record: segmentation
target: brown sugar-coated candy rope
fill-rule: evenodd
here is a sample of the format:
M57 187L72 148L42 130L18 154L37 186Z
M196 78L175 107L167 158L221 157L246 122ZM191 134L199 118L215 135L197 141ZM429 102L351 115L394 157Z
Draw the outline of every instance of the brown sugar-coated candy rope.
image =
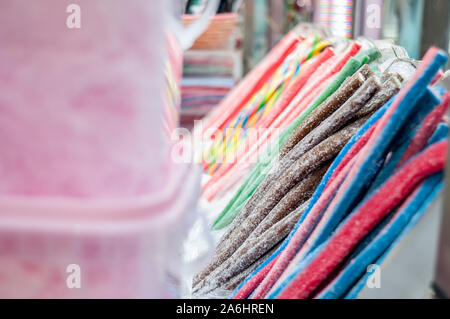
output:
M279 156L282 158L302 139L315 128L324 120L334 112L353 95L353 94L364 82L364 77L359 72L346 79L346 80L339 89L328 98L324 102L311 112L293 132L288 138L281 148Z
M344 103L364 82L364 77L359 73L357 73L346 79L339 89L308 115L295 131L290 136L283 146L280 151L280 157L282 157L304 137ZM257 203L249 200L244 206L244 207L240 213L234 220L228 229L228 231L222 239L221 242L227 239L231 230L233 230L235 225L241 224L242 220L247 217L246 212L250 212Z
M271 208L265 202L264 205L258 205L255 209L235 230L225 246L218 247L212 261L207 269L209 273L220 265L225 260L233 254L250 235L254 229L258 226L262 219L270 212ZM320 180L321 176L317 174L311 174L297 184L295 193L299 195L296 199L299 203L303 202L310 198ZM194 282L195 286L198 282ZM276 202L272 205L275 206Z
M215 290L206 294L201 295L197 293L193 293L193 296L198 298L201 297L210 297L211 295L220 296L229 296L236 287L244 281L246 277L256 269L270 256L278 249L282 242L284 238L279 242L271 249L252 264L245 270L229 279L228 281L221 285Z
M194 281L195 286L212 271L216 268L234 252L257 226L259 223L285 194L278 194L279 199L273 198L268 201L263 201L265 190L269 188L279 176L291 166L295 161L312 148L327 137L332 134L349 121L354 114L362 107L379 88L376 78L372 76L334 113L313 130L303 139L275 166L258 187L241 212L232 224L229 231L224 236L219 244L215 255L210 263L202 272L195 276ZM251 223L245 223L246 219L252 214ZM251 212L258 207L256 215ZM234 235L235 239L229 240ZM261 209L261 205L266 206Z
M262 221L251 234L250 238L251 237L256 237L261 235L267 230L274 224L286 216L298 207L302 202L302 189L301 185L304 180L302 180L283 197L270 212ZM310 175L311 177L312 186L308 192L308 198L310 198L320 182L323 176L326 172L330 164L327 164L315 172Z
M240 273L231 278L230 280L225 283L220 287L218 288L222 288L226 290L234 290L247 276L264 262L264 258L267 254L267 253L262 257L261 257L246 269ZM271 251L274 249L270 250Z
M274 225L259 238L254 238L248 242L245 246L240 247L239 250L206 277L194 290L198 293L205 294L215 289L226 282L231 278L237 275L246 269L255 261L263 255L282 239L287 236L303 213L306 210L309 200L296 209L293 213L283 219Z
M248 217L233 233L233 241L230 241L226 248L226 251L221 250L223 256L227 255L230 256L246 239L250 237L252 233L283 197L279 198L273 198L267 199L259 203ZM318 173L312 172L299 182L296 186L294 192L297 196L296 201L300 204L310 198L324 173L320 170Z
M382 74L380 78L381 82L383 83L391 77L393 77L399 80L400 83L402 83L404 79L403 78L399 73L388 73L386 72Z
M368 79L370 77L375 75L375 72L366 64L360 68L358 72L365 78L363 79Z
M283 241L281 239L273 248L269 250L262 256L252 264L246 269L240 273L231 278L231 279L220 287L226 290L233 290L251 273L258 267L270 256L276 251Z
M309 173L317 169L322 165L336 156L341 149L367 119L363 118L349 125L333 135L329 137L317 145L294 163L281 177L270 190L270 196L278 196L277 194L284 194ZM232 267L233 271L228 271L224 270L227 258L216 261L219 266L209 270L210 274L204 277L205 279L197 285L196 290L213 289L236 274L234 269L241 267L244 262L237 261L237 265ZM233 241L232 236L229 240Z
M296 152L289 152L288 158L282 158L280 162L272 168L271 172L265 178L257 188L233 223L227 233L220 242L218 247L221 247L226 241L231 233L235 231L236 227L242 223L263 198L263 194L268 190L273 181L299 157L315 145L335 131L338 124L345 124L344 120L334 124L334 120L330 122L335 128L330 127L327 129L329 122L323 123L329 116L339 108L342 104L352 107L356 104L349 99L355 100L352 94L360 88L363 83L363 78L361 74L356 74L350 78L344 83L343 88L338 90L334 95L334 99L329 99L326 101L308 116L291 136L295 136L295 139L288 140L288 144L298 140L294 146ZM312 133L320 126L320 134ZM283 148L286 151L289 146ZM309 141L303 141L303 138ZM336 117L340 116L339 112Z
M275 183L275 185L271 189L278 192L289 189L298 182L298 178L302 176L297 172L301 172L309 167L317 167L325 162L334 158L334 157L346 143L366 121L367 116L352 123L326 139L316 146L303 156L296 161Z
M307 151L324 139L340 129L343 126L351 120L355 115L371 98L380 88L379 81L375 76L370 76L364 83L347 101L332 114L326 118L313 130L309 133L292 148L280 162L278 166L274 172L269 173L267 178L278 178L282 172L289 168L292 163L303 155Z

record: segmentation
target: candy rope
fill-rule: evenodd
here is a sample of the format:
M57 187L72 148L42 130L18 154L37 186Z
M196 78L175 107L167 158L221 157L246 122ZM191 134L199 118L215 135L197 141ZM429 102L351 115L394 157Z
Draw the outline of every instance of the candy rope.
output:
M426 177L442 170L445 165L448 148L448 141L442 141L429 147L403 167L374 193L374 195L361 205L338 230L318 255L296 278L292 280L288 286L279 294L279 298L307 298L318 286L372 228L388 213L406 197L416 186L422 180Z
M352 262L348 264L345 268L331 284L320 293L319 298L327 299L332 298L340 298L350 286L354 282L365 272L367 266L376 260L379 255L385 250L407 225L411 219L418 211L422 204L442 179L442 172L431 176L424 181L405 201L395 214L391 220L371 242L356 256L352 258Z
M249 276L239 286L234 292L235 298L246 298L265 277L276 261L282 251L283 251L307 216L309 212L318 200L329 182L331 181L335 171L344 162L346 162L352 158L359 150L355 145L364 136L370 136L371 133L366 133L369 131L373 131L374 127L379 119L383 116L390 105L391 101L376 112L351 139L341 151L332 164L319 185L311 199L310 204L307 210L291 232L289 236L284 241L278 250L273 254ZM354 153L350 152L354 149Z

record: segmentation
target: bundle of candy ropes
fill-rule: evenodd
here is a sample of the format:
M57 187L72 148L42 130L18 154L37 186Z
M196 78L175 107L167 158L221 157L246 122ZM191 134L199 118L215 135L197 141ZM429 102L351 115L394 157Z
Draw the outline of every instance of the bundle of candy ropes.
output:
M216 295L238 298L350 298L357 296L367 279L366 269L368 265L382 261L400 238L415 225L438 195L442 187L448 144L448 127L445 116L449 103L450 93L437 85L447 58L445 53L433 46L418 64L405 58L387 58L378 46L351 40L344 48L316 33L301 38L293 30L269 54L228 96L206 121L205 135L214 127L213 142L205 152L204 170L209 176L203 187L202 197L206 201L217 201L231 192L230 199L212 224L213 231L223 233L209 263L193 278L192 296L205 297ZM250 141L250 130L259 127L265 133ZM276 146L267 148L268 141Z

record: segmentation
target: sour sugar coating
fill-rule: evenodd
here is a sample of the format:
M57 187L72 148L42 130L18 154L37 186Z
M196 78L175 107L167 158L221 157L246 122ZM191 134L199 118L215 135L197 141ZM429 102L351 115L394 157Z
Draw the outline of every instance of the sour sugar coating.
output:
M358 111L356 115L357 118L360 118L372 113L383 105L393 96L400 90L400 82L393 75L389 75L386 80L382 83L381 87L365 106Z
M244 279L258 267L264 262L266 258L270 256L281 245L281 241L257 260L246 269L237 275L233 277L227 282L221 286L224 289L232 291L233 290L238 287L239 283L240 285Z
M288 170L286 170L274 184L269 192L265 196L266 199L281 193L284 194L289 190L305 176L305 172L313 171L326 162L333 159L342 148L348 141L364 123L367 118L363 118L352 123L323 141L317 145L304 155L297 160Z
M312 185L308 186L307 197L310 198L326 172L329 167L329 164L326 164L315 172L310 175L308 179L305 179L300 182L285 195L276 205L270 212L259 224L251 234L250 237L255 237L259 236L272 226L274 224L283 218L298 207L303 202L304 192L303 190L305 181L309 181L307 183Z
M261 236L250 240L244 245L239 248L234 254L206 277L198 286L194 288L195 293L205 294L215 289L229 280L229 279L245 270L255 261L272 248L285 237L287 236L307 207L309 201L307 201L290 214L274 225Z
M348 78L336 92L328 98L309 115L305 119L294 131L289 137L282 147L279 156L282 158L302 139L325 119L336 110L364 83L364 79L362 75L357 73Z
M227 298L232 292L245 278L247 276L264 262L265 258L267 258L269 253L273 253L274 249L276 249L280 244L279 242L274 248L264 255L257 260L245 270L239 274L234 276L224 283L215 289L206 293L193 292L192 295L196 298L208 298L212 297L213 298L217 297L222 298Z
M373 76L375 76L375 72L366 64L362 66L358 72L359 73L363 76L364 79L367 79Z
M208 271L206 275L218 267L237 250L242 243L247 239L258 225L276 204L275 202L272 207L268 207L267 202L263 202L257 206L256 211L249 215L241 224L237 225L235 229L229 238L225 245L221 245L216 248L216 252L212 260L206 269ZM299 196L295 199L300 203L306 201L312 194L315 188L320 181L320 176L317 174L311 174L302 181L297 184L297 193ZM197 284L201 279L193 284L198 285Z
M293 163L300 158L313 147L338 130L352 119L355 115L376 92L380 88L378 81L375 77L371 77L335 112L327 118L317 127L313 130L294 147L267 176L266 179L267 183L274 183L286 170L290 168Z

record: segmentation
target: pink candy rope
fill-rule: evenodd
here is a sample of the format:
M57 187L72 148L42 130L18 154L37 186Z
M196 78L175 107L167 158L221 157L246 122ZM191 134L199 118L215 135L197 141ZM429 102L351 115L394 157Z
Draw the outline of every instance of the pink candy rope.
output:
M442 119L448 108L450 100L450 92L446 92L443 98L443 102L439 106L435 107L433 111L426 117L414 136L413 139L397 165L397 168L403 165L407 161L415 154L419 152L426 144L428 140L431 136L435 130L437 126Z
M331 273L345 258L364 236L368 234L373 227L405 198L409 195L414 188L426 177L444 169L448 147L448 141L442 141L429 147L402 167L396 174L389 179L345 221L332 238L311 262L286 288L278 297L283 299L298 298L307 298Z

